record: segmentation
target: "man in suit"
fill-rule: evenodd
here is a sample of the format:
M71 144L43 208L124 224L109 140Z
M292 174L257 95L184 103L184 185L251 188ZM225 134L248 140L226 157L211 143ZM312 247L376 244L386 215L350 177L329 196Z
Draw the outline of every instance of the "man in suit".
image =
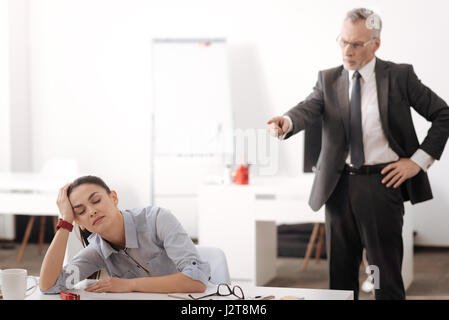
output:
M369 264L378 266L380 282L376 284L375 299L405 299L405 291L401 274L403 251L402 232L404 208L403 202L410 200L412 204L432 199L432 193L426 172L435 159L440 158L448 137L449 127L449 109L446 103L418 79L411 65L383 61L374 55L380 44L381 19L370 10L359 7L348 12L337 40L342 50L343 65L335 68L319 71L317 84L309 96L282 116L273 118L268 121L270 131L281 139L287 139L322 118L322 148L316 167L315 178L308 205L316 212L325 203L327 250L329 269L329 285L331 289L354 290L354 298L358 300L359 284L359 271L363 248L365 248ZM432 124L424 141L419 144L412 120L410 106Z

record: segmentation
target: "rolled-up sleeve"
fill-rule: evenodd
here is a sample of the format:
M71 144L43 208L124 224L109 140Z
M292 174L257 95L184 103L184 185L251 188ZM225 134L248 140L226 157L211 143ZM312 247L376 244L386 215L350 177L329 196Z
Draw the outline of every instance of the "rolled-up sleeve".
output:
M168 256L175 264L178 271L182 273L191 279L200 281L207 286L210 278L210 266L208 262L201 260L198 252L194 244L185 230L173 214L169 211L160 207L159 209L156 222L157 234L158 238L162 241Z
M82 250L66 265L65 265L54 286L45 291L41 290L42 294L56 294L62 291L72 289L74 285L90 276L95 272L103 268L103 261L96 249L90 246L88 246Z

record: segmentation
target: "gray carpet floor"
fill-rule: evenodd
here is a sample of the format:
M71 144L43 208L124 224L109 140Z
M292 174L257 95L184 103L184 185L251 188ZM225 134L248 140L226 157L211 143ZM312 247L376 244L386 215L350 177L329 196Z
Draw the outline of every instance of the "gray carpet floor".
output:
M449 300L449 248L414 247L414 280L406 292L406 298L409 300ZM314 259L310 261L305 271L301 271L301 267L303 262L303 258L278 258L277 265L277 277L267 284L268 286L285 287L294 287L324 289L328 289L328 280L327 273L328 269L326 260L320 260L317 264ZM366 293L360 290L360 300L370 300L375 299L371 293ZM359 281L361 285L367 279L361 267Z
M408 289L406 293L407 299L411 300L416 299L449 300L449 248L441 248L415 247L414 262L414 281ZM277 263L277 277L268 283L267 286L325 289L328 289L327 268L327 264L325 260L321 260L317 263L313 259L308 265L306 271L301 271L301 267L303 262L303 258L278 258ZM27 268L29 275L38 276L43 258L44 254L48 248L48 244L44 245L43 254L38 256L37 244L29 244L25 251L22 262L15 262L21 245L16 244L14 249L0 249L0 269L11 268ZM374 298L371 293L360 292L360 300L370 300ZM367 279L361 268L360 277L360 283Z

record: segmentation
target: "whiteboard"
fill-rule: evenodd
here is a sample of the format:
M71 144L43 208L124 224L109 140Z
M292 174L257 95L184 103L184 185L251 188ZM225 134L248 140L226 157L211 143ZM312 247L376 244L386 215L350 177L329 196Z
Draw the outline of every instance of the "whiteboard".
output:
M231 154L233 150L233 115L231 104L228 63L225 39L154 39L152 43L153 99L153 109L154 129L153 134L155 155L203 155Z

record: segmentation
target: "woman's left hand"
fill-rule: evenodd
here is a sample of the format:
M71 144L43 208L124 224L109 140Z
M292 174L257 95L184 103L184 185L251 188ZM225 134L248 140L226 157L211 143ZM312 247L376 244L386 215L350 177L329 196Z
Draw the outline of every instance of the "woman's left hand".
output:
M124 279L111 277L103 280L100 280L96 283L86 288L85 291L98 293L105 292L121 293L132 292L132 284L134 279Z

